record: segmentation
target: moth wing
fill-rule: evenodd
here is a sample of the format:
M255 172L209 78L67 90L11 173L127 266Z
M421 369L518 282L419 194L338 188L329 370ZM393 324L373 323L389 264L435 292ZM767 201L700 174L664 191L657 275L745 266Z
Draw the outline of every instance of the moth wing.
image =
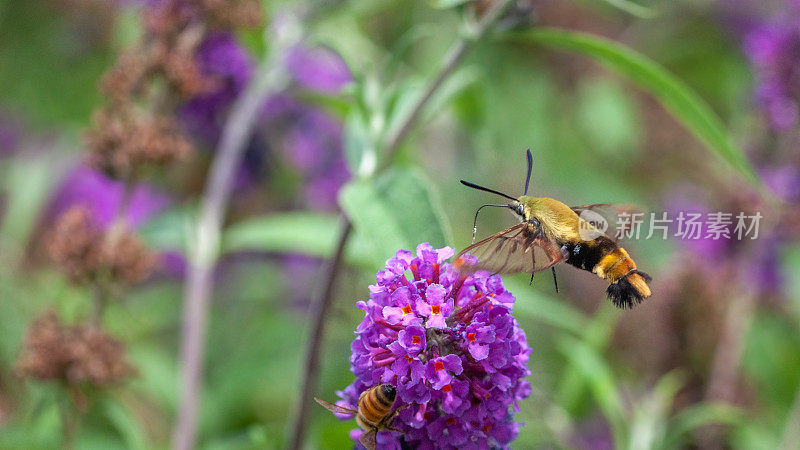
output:
M610 203L602 203L598 204L591 204L575 206L570 207L576 214L580 214L582 212L586 210L604 210L608 208L614 206Z
M336 413L357 415L358 411L343 407L335 404L315 397L314 400L322 406L332 412Z
M359 439L359 441L366 449L371 450L375 450L377 445L376 436L376 431L374 430L364 432Z
M603 219L607 225L604 227L598 227L593 223L599 230L614 241L618 242L618 236L623 236L630 233L638 227L642 226L644 215L643 209L639 206L632 204L620 204L603 203L599 204L594 204L575 206L569 207L582 219L591 222L596 222ZM634 220L632 215L636 215L642 220ZM593 215L582 214L589 210Z
M481 270L486 270L493 273L506 274L523 272L530 273L541 271L547 269L564 260L566 256L559 246L537 229L532 229L529 223L523 222L497 233L470 246L459 253L455 264L458 269L470 272ZM460 257L468 252L477 258L478 262L473 266L467 263Z

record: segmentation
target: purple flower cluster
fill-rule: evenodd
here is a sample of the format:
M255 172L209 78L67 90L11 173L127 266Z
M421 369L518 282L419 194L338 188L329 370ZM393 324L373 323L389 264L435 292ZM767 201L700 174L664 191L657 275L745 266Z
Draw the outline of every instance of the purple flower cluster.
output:
M352 342L351 368L357 379L340 394L342 406L355 408L360 393L378 384L388 383L397 387L397 405L402 407L391 425L405 433L401 436L389 431L378 432L379 448L400 449L402 441L414 448L504 448L517 437L520 424L513 422L509 406L518 411L518 401L530 395L531 387L523 378L530 374L527 365L530 353L525 334L511 314L514 297L506 291L499 276L481 272L470 274L461 273L444 261L454 255L451 248L434 249L429 243L418 245L415 254L406 250L399 251L377 274L377 284L370 286L370 300L357 302L358 308L365 311L365 317L356 330L357 338ZM362 430L353 430L351 436L357 440Z
M276 146L279 151L285 155L286 162L304 178L304 196L309 207L315 210L336 210L338 189L350 178L343 155L342 132L341 124L328 114L285 95L279 95L268 100L263 109L263 118L266 125L269 143Z
M308 205L314 210L331 210L337 207L338 190L351 177L344 159L341 123L326 112L302 102L288 95L278 95L269 99L264 106L262 118L267 127L269 145L277 146L284 155L288 164L300 173L305 181L305 195ZM324 47L309 47L298 45L289 51L284 61L295 85L303 89L334 95L352 80L352 75L341 57L332 50Z
M772 128L779 131L788 129L798 124L800 112L800 6L794 1L783 14L785 21L775 21L755 26L747 35L745 39L744 50L754 66L759 83L756 92L756 100L764 111Z
M280 94L267 100L262 109L258 136L249 145L239 179L239 184L248 185L261 172L267 148L284 153L287 163L301 173L305 181L305 195L310 205L316 209L328 210L336 208L338 190L349 178L343 155L341 124L331 116L288 95ZM190 99L181 108L180 115L187 129L211 147L215 146L221 135L222 128L233 103L245 88L253 72L253 62L246 50L239 45L230 33L218 32L208 35L198 50L197 58L203 73L216 81L214 88ZM296 86L333 95L353 79L349 70L340 57L333 51L322 47L310 48L300 45L288 52L284 62Z
M47 221L52 221L68 210L75 206L86 206L92 214L94 221L103 229L108 228L112 223L120 207L125 195L124 183L110 178L97 170L84 166L77 166L68 173L55 191L47 215ZM138 227L166 208L171 201L166 194L157 191L143 184L139 184L133 191L126 210L126 223L134 228Z

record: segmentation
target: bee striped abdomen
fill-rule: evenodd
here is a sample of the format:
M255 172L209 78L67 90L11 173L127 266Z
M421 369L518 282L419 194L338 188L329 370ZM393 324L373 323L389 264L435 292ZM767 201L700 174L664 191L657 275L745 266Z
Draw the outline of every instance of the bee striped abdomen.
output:
M569 256L566 262L581 269L593 272L601 278L606 279L611 283L606 292L608 296L617 307L628 308L650 296L651 292L647 283L651 278L646 273L638 271L635 263L626 250L605 235L591 241L580 241L576 243L567 243L561 248L568 252Z
M383 384L372 388L362 393L359 399L358 406L359 415L358 420L372 427L378 426L381 422L390 412L395 400L396 394L396 390L393 385Z

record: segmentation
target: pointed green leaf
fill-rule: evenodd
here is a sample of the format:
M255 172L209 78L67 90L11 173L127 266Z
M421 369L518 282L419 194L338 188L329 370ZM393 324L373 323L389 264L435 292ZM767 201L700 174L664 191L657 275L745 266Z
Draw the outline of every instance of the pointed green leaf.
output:
M225 232L222 243L222 253L253 250L272 252L292 252L313 256L326 257L332 253L338 233L338 226L339 220L336 214L328 213L319 213L304 212L300 213L284 213L255 218L231 225Z
M402 248L413 250L418 243L428 242L435 246L444 246L450 241L449 227L442 213L439 199L431 190L432 183L418 170L404 168L390 170L378 178L362 180L351 183L343 188L340 194L340 205L353 224L355 231L371 244L372 256L377 260L384 260L394 255L396 251Z
M652 94L703 143L711 150L713 154L726 162L749 181L758 186L759 182L755 172L742 151L729 136L721 120L706 102L684 83L651 59L623 45L598 36L552 28L542 28L508 35L513 40L532 42L578 53L591 57L616 72L627 77Z

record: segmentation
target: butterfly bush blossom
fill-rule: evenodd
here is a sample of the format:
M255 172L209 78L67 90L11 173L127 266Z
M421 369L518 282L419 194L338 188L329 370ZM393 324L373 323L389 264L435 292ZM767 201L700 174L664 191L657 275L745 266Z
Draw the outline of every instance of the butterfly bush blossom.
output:
M795 126L800 120L800 24L800 2L787 2L780 19L755 26L746 36L744 50L754 67L758 81L756 96L759 105L764 111L772 128L778 131L783 131Z
M357 337L351 345L351 368L357 379L340 393L342 407L355 408L360 393L378 384L387 383L396 386L399 411L391 426L404 432L381 431L377 436L379 448L400 449L402 441L414 448L504 448L517 437L520 424L513 421L511 410L519 411L518 401L530 395L531 386L524 378L531 373L527 368L530 353L525 334L511 314L514 296L506 291L499 276L483 272L472 274L459 273L452 265L443 262L454 254L451 248L434 249L429 243L418 245L416 254L406 250L398 251L377 274L377 284L370 286L370 299L356 303L366 314L356 330ZM355 429L350 436L356 441L363 431Z

